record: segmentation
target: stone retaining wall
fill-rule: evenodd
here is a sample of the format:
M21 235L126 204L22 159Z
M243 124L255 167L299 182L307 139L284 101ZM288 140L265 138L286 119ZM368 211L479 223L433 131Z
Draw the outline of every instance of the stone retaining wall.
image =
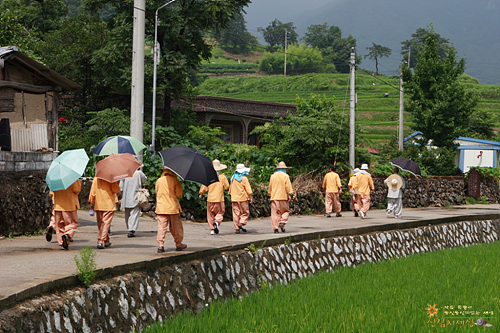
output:
M10 234L19 235L35 232L46 228L50 220L51 208L50 196L44 182L46 171L24 171L22 172L0 172L0 181L3 185L3 193L0 197L0 235L6 236ZM403 198L403 204L404 208L429 207L438 207L450 205L460 205L465 203L466 194L463 177L433 177L429 178L412 178L406 179L406 188ZM294 199L290 204L291 214L304 214L324 212L324 198L321 190L321 181L317 185L307 191L298 191ZM252 218L270 216L270 203L266 186L254 187L254 202L250 207L250 214ZM485 196L489 203L500 203L500 190L497 179L487 179L481 181L480 189L481 197ZM374 177L375 193L372 197L372 208L385 208L387 200L387 187L383 184L384 177ZM92 178L85 178L82 182L82 190L79 195L80 203L82 208L89 208L88 199ZM183 212L183 216L189 215L190 219L201 221L205 219L205 212L202 208ZM345 192L342 198L342 210L349 211L349 195ZM226 209L225 220L231 220L231 203L226 201Z
M135 272L94 283L88 288L76 288L26 301L0 313L0 333L13 332L138 332L149 323L163 320L185 310L198 312L215 300L241 296L259 289L262 284L285 284L295 279L309 276L320 270L328 271L343 266L353 267L366 262L371 263L395 257L405 257L413 254L480 243L490 243L498 240L500 232L500 219L432 225L414 228L299 242L288 245L280 245L259 249L253 253L247 250L232 251L183 262L179 260L169 265L158 265L158 261L149 263L147 271Z
M27 171L48 170L53 160L57 157L58 153L54 152L18 152L0 151L0 171L12 172L23 171Z
M26 171L22 172L0 172L0 184L2 184L0 199L0 235L8 236L11 233L16 236L44 229L48 226L51 217L52 207L51 196L45 182L46 171Z

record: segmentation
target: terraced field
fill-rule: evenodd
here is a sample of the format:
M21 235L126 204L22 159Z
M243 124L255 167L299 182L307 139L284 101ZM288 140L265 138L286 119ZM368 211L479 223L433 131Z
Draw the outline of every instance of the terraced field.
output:
M198 88L198 94L202 96L212 96L281 103L296 104L296 97L307 98L312 94L323 94L329 98L335 98L337 109L345 112L346 129L348 129L349 109L349 74L308 74L306 75L289 77L275 76L215 77L205 80ZM356 74L356 91L357 95L356 114L356 123L362 128L358 136L360 143L379 149L390 140L391 136L397 135L397 131L399 119L399 85L397 77L374 77L364 73L360 70ZM500 85L479 85L476 80L464 75L463 81L467 89L474 90L481 99L476 109L486 111L491 117L497 132L500 131ZM410 115L404 112L404 135L406 136L412 133ZM496 138L500 141L500 135ZM388 97L383 96L388 93Z

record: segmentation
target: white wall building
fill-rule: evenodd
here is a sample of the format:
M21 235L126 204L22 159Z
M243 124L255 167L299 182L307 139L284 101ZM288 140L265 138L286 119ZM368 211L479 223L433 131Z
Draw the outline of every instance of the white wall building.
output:
M472 167L491 167L498 168L498 160L500 156L500 142L464 137L458 137L454 142L460 146L457 149L456 164L462 172L467 173ZM423 133L418 131L410 135L403 140L405 144L412 139L421 139ZM427 147L432 148L431 143Z

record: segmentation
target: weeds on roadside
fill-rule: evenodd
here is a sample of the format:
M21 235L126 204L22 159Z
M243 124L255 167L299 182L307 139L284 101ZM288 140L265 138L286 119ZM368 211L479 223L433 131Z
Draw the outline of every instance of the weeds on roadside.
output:
M467 197L465 200L467 204L488 204L488 198L486 196L482 196L480 200L476 200L475 198L471 197Z
M284 244L285 245L289 246L291 244L292 238L291 233L289 237L285 239Z
M254 243L250 244L247 248L251 254L256 255L258 254L258 250L262 249L265 245L266 244L267 240L263 240L265 241L258 247L256 247Z
M15 239L15 237L13 233L11 231L8 236L9 239Z
M88 287L92 283L95 278L96 274L95 269L96 271L96 264L94 258L96 254L93 251L90 245L83 248L79 251L79 257L76 254L74 258L77 268L77 272L78 272L77 276L84 285Z

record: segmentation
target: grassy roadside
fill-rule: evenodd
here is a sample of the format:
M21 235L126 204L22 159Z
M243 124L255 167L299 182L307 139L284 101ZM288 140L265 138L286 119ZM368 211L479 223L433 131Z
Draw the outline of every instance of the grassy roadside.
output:
M287 285L280 285L262 289L239 300L235 299L225 302L214 302L199 315L183 314L165 322L163 326L156 324L142 331L147 333L180 332L372 332L467 332L473 330L495 332L500 324L500 281L500 251L498 242L416 255L410 257L389 260L374 264L364 264L354 268L337 269L334 274L323 272ZM477 317L496 317L485 319L496 328L476 326ZM429 315L429 307L435 305L438 310L434 316ZM446 317L472 317L458 319Z

